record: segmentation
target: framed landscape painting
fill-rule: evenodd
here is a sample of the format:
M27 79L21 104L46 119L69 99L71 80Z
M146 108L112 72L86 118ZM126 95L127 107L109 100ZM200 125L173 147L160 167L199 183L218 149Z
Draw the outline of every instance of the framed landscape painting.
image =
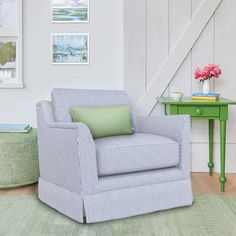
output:
M76 65L89 64L89 34L52 34L52 64Z
M23 88L22 73L22 0L0 0L0 88Z
M52 21L55 23L88 23L89 21L89 0L51 0L52 2Z
M0 39L0 87L5 85L7 87L18 87L20 80L19 82L19 77L18 77L21 72L21 64L19 56L20 55L17 40L16 40L9 38Z

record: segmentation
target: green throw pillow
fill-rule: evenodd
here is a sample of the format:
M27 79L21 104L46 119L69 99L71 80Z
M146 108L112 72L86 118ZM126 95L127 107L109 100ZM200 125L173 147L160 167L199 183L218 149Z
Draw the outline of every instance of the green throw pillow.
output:
M117 106L95 107L71 107L70 110L73 122L81 122L87 125L91 132L94 138L99 138L109 136L122 135L126 135L133 134L133 130L131 120L131 110L130 105L121 105Z

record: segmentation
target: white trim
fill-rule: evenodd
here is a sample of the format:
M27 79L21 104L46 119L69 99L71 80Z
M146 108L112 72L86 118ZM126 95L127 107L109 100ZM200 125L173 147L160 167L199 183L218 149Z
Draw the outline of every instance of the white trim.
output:
M17 40L18 40L17 44L18 44L17 65L18 73L17 71L18 77L18 83L16 86L16 88L19 88L19 86L23 88L24 88L23 81L23 0L18 0L18 23L19 21L18 30L18 35Z
M10 35L13 36L17 37L18 33L17 35L17 28L13 27L0 27L0 37L6 37Z
M54 8L57 9L66 9L65 7L53 7L53 0L51 0L51 20L53 24L86 24L90 23L90 0L88 0L88 17L87 21L57 21L53 20L53 10ZM76 9L80 9L76 7L72 7L73 10L73 8Z
M191 156L192 164L192 172L209 172L208 164L209 156L209 148L208 143L192 143L192 158ZM226 156L226 161L225 172L228 173L236 173L236 162L235 155L236 145L234 144L229 144L227 145ZM213 159L215 166L213 171L217 173L220 173L220 145L217 143L215 143L213 149Z
M89 65L90 63L90 34L86 33L52 33L51 36L51 59L52 65ZM57 63L53 62L53 36L57 36L56 35L60 36L61 35L68 35L68 36L72 35L83 36L87 36L88 45L86 46L88 46L87 50L88 58L86 63Z
M18 83L20 82L16 83L0 83L0 88L3 89L7 89L11 88L18 89L23 89L24 88L24 84L22 83Z
M175 47L172 51L169 56L164 62L160 69L157 73L154 80L149 86L146 93L142 97L139 102L137 108L140 113L144 115L149 115L153 109L157 102L156 98L162 96L162 95L174 77L179 68L201 34L207 24L218 7L222 0L204 0L194 15L192 20L186 28Z

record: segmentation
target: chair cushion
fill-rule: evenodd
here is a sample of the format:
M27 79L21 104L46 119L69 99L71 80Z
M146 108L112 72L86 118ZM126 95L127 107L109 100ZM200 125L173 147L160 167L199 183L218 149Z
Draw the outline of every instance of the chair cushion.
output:
M179 161L179 144L175 141L167 137L156 135L141 133L134 133L136 134L101 138L95 140L97 156L98 170L98 175L101 176L129 173L143 171L158 169L172 167L178 165Z

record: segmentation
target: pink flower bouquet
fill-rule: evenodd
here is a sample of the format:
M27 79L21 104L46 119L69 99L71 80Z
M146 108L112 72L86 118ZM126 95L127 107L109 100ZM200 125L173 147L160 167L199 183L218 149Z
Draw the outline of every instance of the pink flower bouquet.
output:
M195 79L200 80L200 82L204 82L204 80L210 80L212 78L219 78L219 75L221 75L222 71L220 67L217 65L213 64L209 64L207 65L201 69L202 68L197 68L194 73Z

